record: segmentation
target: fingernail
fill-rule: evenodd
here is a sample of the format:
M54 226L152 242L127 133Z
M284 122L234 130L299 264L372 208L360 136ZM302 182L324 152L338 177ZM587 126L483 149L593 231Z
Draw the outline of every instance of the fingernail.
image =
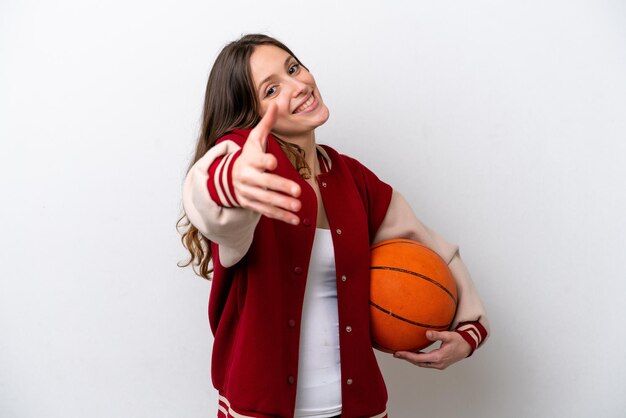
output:
M427 338L431 339L433 338L433 334L432 331L427 331L426 335L427 337Z

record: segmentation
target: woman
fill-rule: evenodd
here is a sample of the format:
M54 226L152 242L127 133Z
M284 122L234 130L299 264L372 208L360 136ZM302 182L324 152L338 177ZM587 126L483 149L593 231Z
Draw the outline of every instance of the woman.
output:
M200 267L200 275L209 279L209 260L214 268L208 315L214 337L211 380L219 393L219 417L386 417L387 392L371 346L369 326L369 248L373 243L392 238L409 238L425 243L448 262L458 284L459 303L452 332L430 332L431 341L442 341L441 347L429 353L398 352L393 355L422 367L442 369L470 355L487 338L488 322L477 292L456 248L417 220L403 197L359 162L315 142L315 129L327 121L329 114L311 73L284 44L265 35L248 35L226 46L216 59L207 84L202 129L193 163L184 182L183 199L188 228L182 238L191 255L190 263Z

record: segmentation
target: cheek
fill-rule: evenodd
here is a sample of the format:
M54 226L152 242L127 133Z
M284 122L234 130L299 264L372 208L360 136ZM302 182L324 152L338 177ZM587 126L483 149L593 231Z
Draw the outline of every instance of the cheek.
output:
M312 74L307 72L304 78L306 79L303 81L317 88L315 79Z
M261 118L264 116L267 111L268 107L269 104L265 102L261 99L258 99L258 105L257 112Z

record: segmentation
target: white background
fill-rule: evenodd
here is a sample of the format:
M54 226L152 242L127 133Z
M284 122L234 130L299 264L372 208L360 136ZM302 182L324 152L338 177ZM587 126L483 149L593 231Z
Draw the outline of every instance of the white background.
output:
M408 1L404 2L186 1L0 1L0 185L2 191L0 269L0 414L1 418L79 417L214 417L217 406L209 375L211 339L206 310L210 284L175 264L186 257L174 225L181 212L181 184L194 149L206 80L220 47L244 33L263 32L284 40L313 72L331 112L330 121L318 131L318 140L359 159L406 196L421 219L460 247L492 319L492 338L473 357L442 372L421 369L383 354L378 356L390 391L390 417L626 417L626 272L623 253L626 246L626 3L618 1Z

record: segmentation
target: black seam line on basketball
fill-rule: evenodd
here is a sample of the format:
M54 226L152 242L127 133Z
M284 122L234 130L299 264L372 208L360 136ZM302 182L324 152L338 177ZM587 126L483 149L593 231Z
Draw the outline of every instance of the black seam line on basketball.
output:
M402 244L403 245L410 245L428 249L432 251L434 255L435 255L447 265L449 264L437 253L435 252L427 246L418 242L414 242L410 240L403 240L399 242L384 242L384 241L378 244L376 244L369 250L371 251L385 246L392 245Z
M419 277L430 282L440 288L450 296L455 304L457 304L457 300L448 289L436 281L426 276L412 271L399 268L384 266L371 266L371 269L378 270L387 270L396 271L408 274Z
M376 308L389 315L395 318L413 325L422 327L426 328L439 329L448 329L450 326L450 324L444 325L436 325L424 324L414 321L408 319L395 314L371 301L369 303Z

